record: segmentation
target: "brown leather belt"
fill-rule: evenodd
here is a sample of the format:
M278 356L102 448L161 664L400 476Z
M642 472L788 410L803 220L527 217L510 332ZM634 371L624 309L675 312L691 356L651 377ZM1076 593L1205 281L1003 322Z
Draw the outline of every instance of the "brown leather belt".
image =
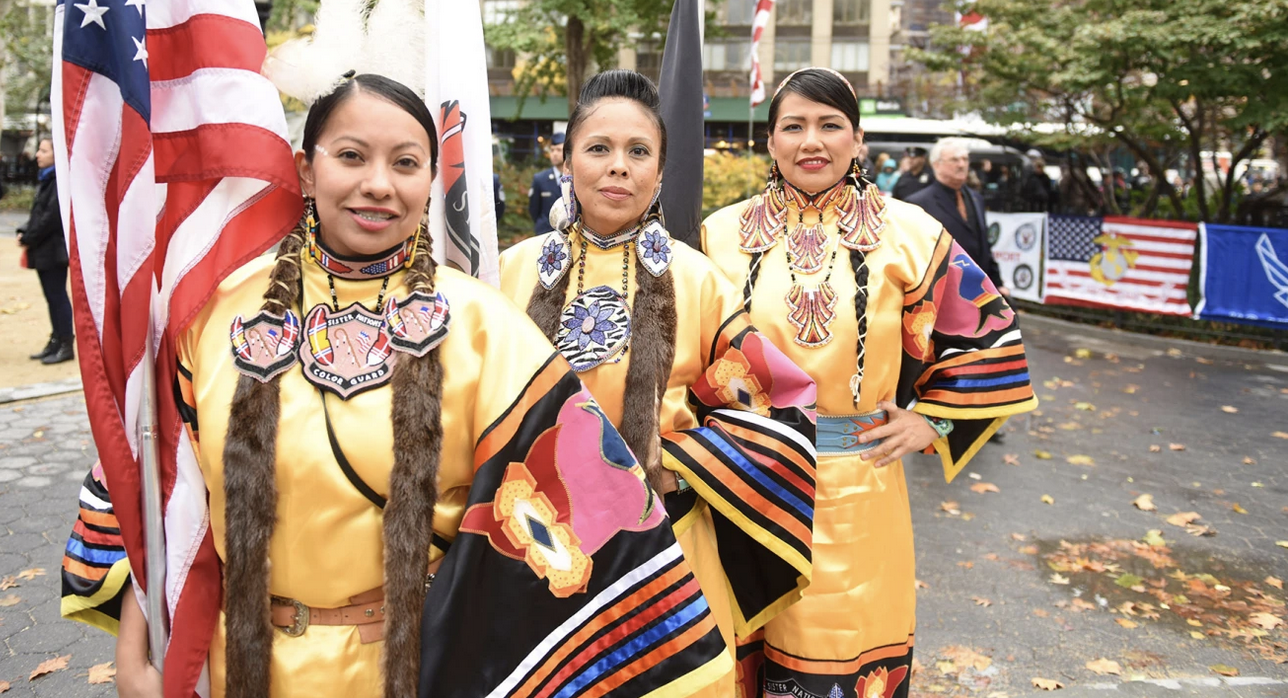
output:
M328 626L356 626L363 645L383 639L385 613L383 587L350 597L350 605L338 608L318 608L310 607L296 600L272 596L271 622L289 636L300 637L311 625Z

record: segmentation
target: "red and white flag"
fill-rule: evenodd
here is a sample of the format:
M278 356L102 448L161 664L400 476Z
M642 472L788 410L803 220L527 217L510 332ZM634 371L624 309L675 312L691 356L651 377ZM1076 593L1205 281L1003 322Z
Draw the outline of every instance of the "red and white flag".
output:
M210 690L201 672L221 601L220 574L209 527L205 485L178 414L173 388L176 373L175 340L230 272L275 244L299 220L301 196L278 92L259 72L266 48L252 0L59 0L55 17L53 101L57 174L69 252L78 349L89 419L136 584L146 581L138 434L144 360L149 344L156 358L156 404L167 549L166 590L144 589L145 594L163 593L174 633L166 650L165 695L187 697Z
M1096 218L1054 215L1049 217L1045 268L1044 298L1046 303L1099 306L1173 315L1190 315L1187 290L1194 255L1197 226L1193 223L1142 220L1124 217Z
M771 12L774 5L774 0L758 0L754 14L750 52L752 64L750 78L751 89L750 106L754 108L765 101L766 93L758 53L759 44L765 29L768 24Z

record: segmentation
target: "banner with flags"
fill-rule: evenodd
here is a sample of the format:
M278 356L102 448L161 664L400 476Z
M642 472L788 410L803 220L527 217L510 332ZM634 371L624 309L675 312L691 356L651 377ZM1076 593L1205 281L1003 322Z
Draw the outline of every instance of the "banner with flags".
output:
M141 0L58 1L55 16L52 105L59 191L68 243L77 343L89 419L136 584L146 581L138 433L141 402L156 401L167 550L165 590L144 589L147 595L163 594L173 627L183 627L166 648L165 694L191 696L196 689L222 599L218 563L209 529L205 485L178 416L172 388L176 371L175 340L229 273L275 244L300 218L301 195L278 91L259 73L266 49L252 0L173 0L146 4ZM142 396L144 359L155 352L156 396Z
M1013 297L1034 302L1042 302L1042 254L1045 242L1046 213L1005 213L987 212L988 238L992 248L993 256Z
M1190 314L1187 292L1198 228L1194 223L1143 220L1124 217L1095 218L1053 215L1049 217L1045 262L1044 294L1046 303L1099 306L1171 315Z
M668 135L667 154L660 201L667 228L671 235L696 248L700 246L699 231L701 220L705 135L702 60L702 3L698 0L675 0L668 28L660 77L661 111Z
M443 250L443 257L450 264L495 286L499 284L497 226L493 184L491 118L481 8L477 3L464 5L448 0L429 0L425 6L426 38L425 64L426 102L434 116L440 142L438 176L434 179L430 213L430 229L435 251Z
M1246 323L1274 327L1288 328L1288 230L1283 229L1207 224L1200 224L1200 299L1194 311L1195 317L1211 320Z
M750 107L754 108L765 101L766 95L760 64L758 52L759 45L774 5L774 0L758 0L753 19L750 54L752 63L750 77L751 94L750 99Z

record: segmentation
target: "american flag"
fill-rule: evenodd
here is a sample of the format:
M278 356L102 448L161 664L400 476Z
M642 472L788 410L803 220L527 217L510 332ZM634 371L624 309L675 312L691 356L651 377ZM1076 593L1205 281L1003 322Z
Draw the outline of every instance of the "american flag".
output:
M1103 306L1163 314L1186 315L1191 311L1187 300L1187 287L1193 259L1197 229L1194 224L1162 221L1149 221L1122 217L1094 218L1075 216L1051 216L1048 225L1045 291L1046 303Z
M761 38L769 21L770 14L774 5L774 0L758 0L753 19L753 25L750 51L752 64L750 77L751 91L750 105L753 108L764 102L766 94L758 53L758 49Z
M220 574L209 528L205 484L179 417L172 389L176 372L175 340L229 272L274 245L300 217L301 196L277 89L259 74L266 50L253 0L59 0L55 14L54 135L60 199L68 240L79 357L90 422L136 583L146 580L137 438L145 356L149 345L156 358L157 411L167 552L165 590L145 589L148 594L163 593L172 627L180 628L166 649L165 695L192 696L196 691L221 600Z

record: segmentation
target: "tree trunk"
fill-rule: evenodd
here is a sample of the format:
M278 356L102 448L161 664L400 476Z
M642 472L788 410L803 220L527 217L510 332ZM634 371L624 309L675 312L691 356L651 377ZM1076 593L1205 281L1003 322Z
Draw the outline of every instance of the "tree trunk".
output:
M584 22L579 18L571 15L566 24L565 35L566 77L568 106L570 116L575 107L584 81L587 68L587 51Z

